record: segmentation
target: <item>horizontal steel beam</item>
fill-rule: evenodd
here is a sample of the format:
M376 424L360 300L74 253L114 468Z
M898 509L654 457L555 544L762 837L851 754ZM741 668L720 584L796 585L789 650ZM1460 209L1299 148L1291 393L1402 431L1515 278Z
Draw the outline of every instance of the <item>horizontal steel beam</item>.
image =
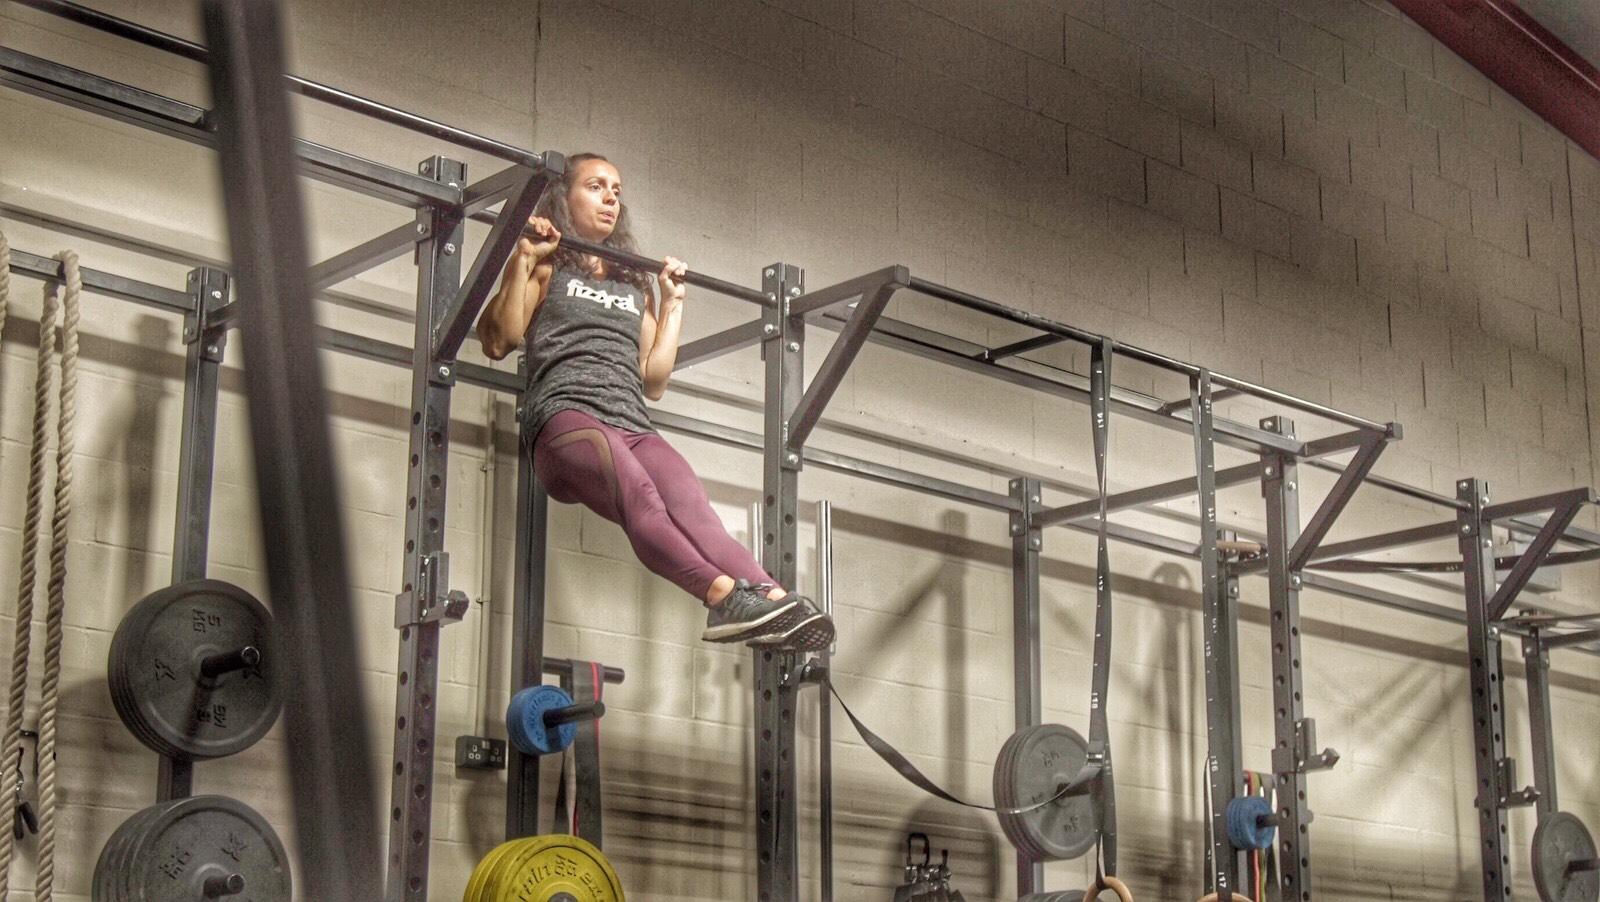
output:
M903 266L891 266L797 296L789 302L789 315L809 316L823 312L839 304L857 299L882 287L904 288L910 280L909 271ZM848 317L848 312L839 314Z
M217 145L208 110L8 48L0 47L0 84L196 144L213 148ZM307 141L294 139L293 144L306 176L410 207L418 204L459 205L462 191L413 174Z
M1554 636L1541 636L1541 644L1549 649L1578 646L1591 642L1600 642L1600 630L1589 630L1581 632Z
M975 359L985 362L992 362L1058 344L1068 340L1063 336L1047 334L1017 341L997 348L988 348L976 355Z
M1161 413L1170 415L1179 412L1189 410L1191 406L1191 399L1186 398L1167 402L1157 409ZM1211 392L1211 396L1213 403L1243 394L1237 389L1224 389Z
M766 336L763 321L758 320L740 324L681 345L678 352L675 370L681 370L760 343Z
M1057 369L1058 378L1050 378L997 363L985 363L974 357L983 347L946 334L884 316L879 319L868 341L1043 393L1087 403L1089 395L1087 378ZM1304 453L1304 443L1219 417L1215 422L1218 442L1252 452L1268 449L1299 456ZM1113 386L1111 396L1112 409L1115 413L1189 434L1192 428L1188 418L1158 413L1163 401ZM813 321L832 330L840 330L847 320L836 313L823 313Z
M194 299L188 292L175 290L88 268L79 268L85 290L95 293L115 297L171 313L186 315L194 312ZM47 281L62 279L61 263L53 258L40 256L13 249L11 253L11 271Z
M413 251L419 236L417 223L407 223L327 259L313 265L310 271L310 280L313 292L320 292L368 270Z
M1595 504L1597 499L1593 488L1575 488L1488 506L1484 508L1484 517L1492 521L1498 521L1556 510L1570 504Z
M1011 307L914 276L909 287L918 292L1003 319L1092 346L1107 341L1111 342L1116 354L1188 376L1197 375L1199 367L1157 352L1126 344L1023 310ZM1237 390L1254 397L1360 429L1376 432L1386 432L1386 425L1243 380L1212 372L1213 383L1218 386ZM1165 406L1158 402L1155 409Z
M1163 483L1106 496L1106 509L1109 514L1197 494L1196 477L1190 476ZM1100 510L1100 499L1091 499L1043 511L1033 517L1033 523L1041 528L1097 518ZM1216 487L1220 489L1253 481L1260 476L1261 464L1252 462L1221 470L1215 473Z
M539 157L535 153L322 84L292 75L285 75L286 88L306 97L515 163L533 165ZM208 63L211 54L205 46L66 0L12 0L17 3L129 40L200 63Z

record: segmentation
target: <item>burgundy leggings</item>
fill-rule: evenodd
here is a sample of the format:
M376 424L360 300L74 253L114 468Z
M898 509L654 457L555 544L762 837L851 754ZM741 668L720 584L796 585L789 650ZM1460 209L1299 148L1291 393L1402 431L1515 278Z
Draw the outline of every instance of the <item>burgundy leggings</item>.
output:
M702 485L688 463L656 433L630 433L601 422L584 412L570 409L558 412L546 422L535 440L534 469L550 497L564 503L580 503L623 528L641 562L651 571L667 579L703 602L714 579L721 575L775 584L744 546L730 537L712 508Z

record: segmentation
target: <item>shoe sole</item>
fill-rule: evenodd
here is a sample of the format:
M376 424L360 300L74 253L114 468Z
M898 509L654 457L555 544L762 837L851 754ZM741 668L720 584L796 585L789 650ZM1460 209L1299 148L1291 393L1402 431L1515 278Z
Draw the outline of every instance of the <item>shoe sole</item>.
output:
M744 641L767 634L786 632L800 624L809 616L809 612L796 601L782 606L756 620L731 623L705 629L702 635L704 641L720 643L727 643Z
M822 651L832 645L836 636L836 626L826 614L814 613L786 631L776 631L751 639L748 644L761 647L776 647L800 651Z

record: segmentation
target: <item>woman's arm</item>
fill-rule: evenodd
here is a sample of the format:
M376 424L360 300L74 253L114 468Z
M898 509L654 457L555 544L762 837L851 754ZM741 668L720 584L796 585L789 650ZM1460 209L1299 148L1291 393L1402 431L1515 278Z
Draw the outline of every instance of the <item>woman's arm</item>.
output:
M547 291L552 269L549 258L559 242L560 235L546 219L534 217L529 220L540 240L536 242L523 236L504 268L499 289L487 304L478 321L477 333L485 354L492 359L502 359L518 347Z
M687 265L669 256L657 278L659 303L646 303L641 326L640 363L644 395L651 400L659 400L666 391L678 352L685 287L682 278Z

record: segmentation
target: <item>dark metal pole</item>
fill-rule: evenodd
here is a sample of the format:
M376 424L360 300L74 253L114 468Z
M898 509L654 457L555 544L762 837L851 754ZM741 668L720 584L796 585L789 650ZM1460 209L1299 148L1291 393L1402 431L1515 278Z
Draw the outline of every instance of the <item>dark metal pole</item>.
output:
M345 547L321 364L310 323L315 319L288 98L283 90L283 44L275 0L204 0L204 29L214 51L210 69L229 237L240 293L246 384L267 577L283 654L288 761L306 899L331 900L376 899L379 826L362 686L345 562Z
M1010 532L1012 540L1014 719L1017 730L1042 722L1042 664L1040 614L1040 559L1042 544L1042 531L1032 518L1041 508L1041 485L1038 479L1018 477L1009 482L1010 495L1017 508L1010 516ZM1043 864L1018 850L1015 854L1018 896L1043 890Z
M1505 757L1503 693L1499 639L1489 617L1489 604L1496 584L1490 520L1483 512L1488 502L1488 485L1474 478L1457 482L1457 497L1469 505L1458 513L1459 548L1464 562L1465 585L1476 770L1478 778L1476 804L1479 814L1484 899L1488 902L1500 902L1511 897L1506 810L1501 802L1507 789L1501 767Z
M825 685L818 688L818 792L820 895L821 902L833 902L833 833L832 734L831 726L832 694ZM834 613L833 595L832 504L825 500L818 503L816 517L817 592L816 599L823 612L832 617ZM813 657L827 679L831 679L831 649L823 649Z
M762 292L775 300L763 310L764 321L774 326L762 348L765 360L764 489L762 561L765 570L787 588L795 588L797 575L798 493L801 454L785 450L785 426L800 402L803 388L804 319L789 312L789 303L803 292L803 271L798 267L780 263L764 268ZM796 768L794 758L798 682L784 679L796 665L794 654L768 649L754 650L755 764L757 775L757 850L758 902L799 902Z
M1311 854L1308 828L1313 818L1307 799L1307 773L1315 738L1314 720L1304 717L1303 674L1301 665L1299 597L1301 574L1288 568L1288 556L1299 535L1299 512L1295 458L1269 452L1262 456L1263 475L1262 490L1266 501L1269 563L1268 572L1274 706L1274 743L1272 759L1278 802L1282 898L1287 902L1311 899ZM1262 428L1292 437L1293 422L1276 416L1263 421ZM1331 766L1332 752L1318 754L1318 766Z
M1539 822L1559 810L1557 788L1554 741L1549 692L1550 655L1540 629L1534 626L1522 641L1527 686L1534 785L1538 792L1536 812Z
M448 588L448 558L444 551L451 391L454 383L452 361L441 361L432 354L433 336L459 290L464 224L457 213L437 207L418 210L418 287L414 347L402 588L396 600L395 625L399 630L388 868L386 902L420 902L427 899L431 827L440 631L447 619L437 616ZM418 166L421 175L443 182L465 183L465 164L435 155Z
M546 669L543 653L545 622L548 496L533 472L531 446L534 436L521 434L518 466L511 665L511 691L542 683ZM515 839L539 833L539 757L522 753L512 744L509 749L508 776L506 803L506 839ZM573 669L569 664L559 676L569 680Z
M1241 737L1239 733L1239 695L1237 617L1238 579L1224 570L1216 543L1219 537L1216 504L1217 483L1214 456L1213 394L1209 371L1203 370L1191 379L1191 400L1200 520L1200 585L1203 609L1208 751L1207 776L1210 786L1211 852L1213 888L1220 893L1239 890L1240 851L1233 848L1226 826L1227 804L1243 794Z
M226 331L211 326L211 315L227 303L229 286L227 274L219 270L201 267L188 273L187 286L193 303L184 323L186 354L177 502L173 546L172 583L205 578L207 567L220 369L226 345ZM192 761L162 756L158 766L157 801L186 797L192 793Z

